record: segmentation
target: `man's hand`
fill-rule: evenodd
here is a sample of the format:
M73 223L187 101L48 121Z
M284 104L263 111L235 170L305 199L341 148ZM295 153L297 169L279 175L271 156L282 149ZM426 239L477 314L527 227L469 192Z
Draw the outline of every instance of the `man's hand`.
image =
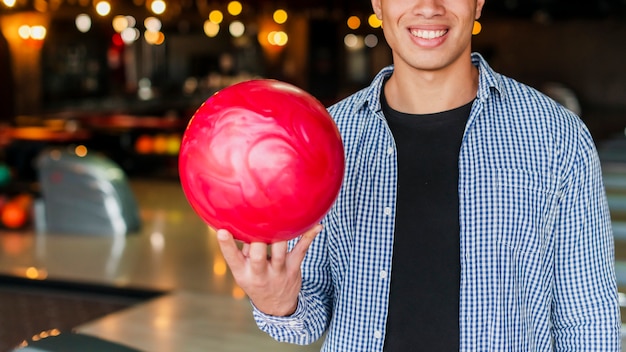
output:
M302 283L302 277L300 267L306 253L313 240L322 229L322 225L318 224L303 234L292 250L288 252L288 246L286 241L274 243L268 251L268 245L260 242L244 244L241 251L232 236L227 230L221 229L217 231L217 238L223 255L237 283L246 293L257 309L266 314L276 316L287 316L293 314L297 308L298 298Z

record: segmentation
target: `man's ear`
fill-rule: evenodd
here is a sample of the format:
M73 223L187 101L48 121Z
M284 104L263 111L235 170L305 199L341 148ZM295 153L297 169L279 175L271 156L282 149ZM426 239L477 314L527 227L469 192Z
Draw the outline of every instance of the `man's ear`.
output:
M485 1L486 0L477 0L476 6L475 17L474 19L477 20L481 17L482 11ZM376 0L372 0L372 2L374 1Z
M383 0L371 0L372 7L374 12L376 16L379 20L382 20L382 8L381 1Z

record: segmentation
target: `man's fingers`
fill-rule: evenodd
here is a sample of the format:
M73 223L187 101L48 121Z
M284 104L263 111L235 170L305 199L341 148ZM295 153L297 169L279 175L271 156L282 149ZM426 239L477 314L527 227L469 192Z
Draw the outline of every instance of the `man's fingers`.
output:
M223 256L226 261L233 272L237 272L243 269L245 265L245 258L244 256L237 246L236 242L231 234L226 230L221 229L217 231L217 239Z
M272 244L271 249L271 265L274 270L280 270L284 267L288 249L288 241L281 241Z
M305 256L307 251L315 237L320 233L323 228L321 224L318 224L303 234L298 242L294 247L291 252L288 261L296 261L299 266Z
M265 272L267 268L269 263L268 258L268 245L264 243L260 242L252 242L249 247L248 260L251 270L253 274L258 275Z

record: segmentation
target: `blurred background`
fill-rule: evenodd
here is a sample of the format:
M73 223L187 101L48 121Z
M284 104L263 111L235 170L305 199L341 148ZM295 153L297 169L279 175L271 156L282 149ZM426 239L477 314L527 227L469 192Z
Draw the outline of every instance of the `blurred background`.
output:
M327 106L368 84L379 69L391 63L391 55L368 0L239 0L0 0L0 351L41 338L40 331L57 337L60 331L84 334L129 345L142 350L173 351L205 349L231 351L264 350L301 350L275 344L256 331L242 292L231 279L209 228L191 211L179 187L177 164L180 140L189 119L202 102L219 89L250 78L275 78L297 85L312 94ZM626 0L487 0L481 21L483 31L474 37L473 47L498 71L541 90L580 115L591 131L600 152L616 241L616 265L621 292L626 283Z

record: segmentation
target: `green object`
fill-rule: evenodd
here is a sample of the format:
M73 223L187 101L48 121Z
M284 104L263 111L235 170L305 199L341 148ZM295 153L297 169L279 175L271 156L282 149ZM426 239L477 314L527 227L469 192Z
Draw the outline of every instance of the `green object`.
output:
M0 164L0 186L4 186L11 182L11 172L10 168L6 165L2 164Z

